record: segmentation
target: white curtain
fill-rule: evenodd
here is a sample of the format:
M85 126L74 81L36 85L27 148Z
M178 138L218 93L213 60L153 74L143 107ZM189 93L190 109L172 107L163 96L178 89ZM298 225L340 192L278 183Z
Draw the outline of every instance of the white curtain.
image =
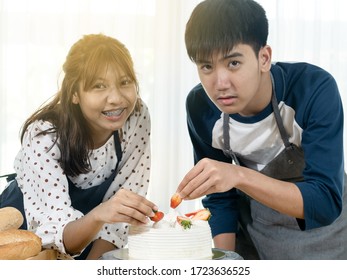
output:
M199 0L7 0L0 0L0 150L0 174L13 172L13 160L20 146L19 131L24 120L42 103L57 91L61 76L61 66L71 45L83 35L91 33L103 33L117 38L126 44L132 54L140 82L142 97L149 106L152 122L152 175L149 196L163 211L168 211L170 197L185 174L193 165L192 149L186 127L185 112L185 98L188 92L198 81L195 68L186 55L184 43L184 30L187 19ZM347 58L347 22L343 14L346 10L345 0L276 0L259 0L266 10L270 21L270 33L268 43L273 47L273 59L277 61L307 61L321 66L333 74L337 80L345 105L347 88L346 72ZM182 211L200 208L200 201L185 202Z

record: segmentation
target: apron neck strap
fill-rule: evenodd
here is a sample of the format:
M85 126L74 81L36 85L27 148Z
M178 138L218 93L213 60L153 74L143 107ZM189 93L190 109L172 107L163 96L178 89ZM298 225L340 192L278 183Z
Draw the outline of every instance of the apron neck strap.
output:
M223 148L223 152L225 155L233 160L235 164L240 165L239 161L235 153L231 150L230 145L229 125L229 115L225 113L223 113L223 137L224 143Z
M272 84L272 95L271 100L274 114L278 129L279 129L281 136L283 142L286 148L292 147L291 146L291 144L290 144L288 135L284 127L283 123L279 110L278 103L276 95L275 85L273 76L271 72L270 71L270 75Z

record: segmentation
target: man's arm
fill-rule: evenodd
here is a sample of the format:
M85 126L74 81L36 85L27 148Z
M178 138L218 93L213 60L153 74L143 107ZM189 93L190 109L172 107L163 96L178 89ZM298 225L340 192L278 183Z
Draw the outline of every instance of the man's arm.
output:
M236 234L234 233L223 233L216 235L213 239L215 249L216 248L231 251L235 251L235 246Z

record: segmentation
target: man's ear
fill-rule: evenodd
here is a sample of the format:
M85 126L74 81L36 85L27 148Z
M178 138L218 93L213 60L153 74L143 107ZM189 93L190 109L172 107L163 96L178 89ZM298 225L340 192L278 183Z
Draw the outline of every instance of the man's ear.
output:
M75 92L72 97L72 103L77 104L79 104L79 99L78 94L79 93Z
M272 59L272 50L270 46L269 45L265 45L267 46L262 47L259 52L259 63L260 67L263 72L267 72L270 71Z

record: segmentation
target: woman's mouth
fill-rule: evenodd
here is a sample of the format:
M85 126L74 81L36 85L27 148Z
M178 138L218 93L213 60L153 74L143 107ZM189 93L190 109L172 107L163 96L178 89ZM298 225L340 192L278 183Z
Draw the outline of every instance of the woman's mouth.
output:
M103 111L102 114L103 114L107 117L109 118L113 118L118 117L122 114L125 109L126 108L123 108L115 110Z
M114 116L118 116L122 114L121 113L125 110L124 109L123 107L122 109L120 109L109 111L103 111L102 113L107 116L110 117Z

